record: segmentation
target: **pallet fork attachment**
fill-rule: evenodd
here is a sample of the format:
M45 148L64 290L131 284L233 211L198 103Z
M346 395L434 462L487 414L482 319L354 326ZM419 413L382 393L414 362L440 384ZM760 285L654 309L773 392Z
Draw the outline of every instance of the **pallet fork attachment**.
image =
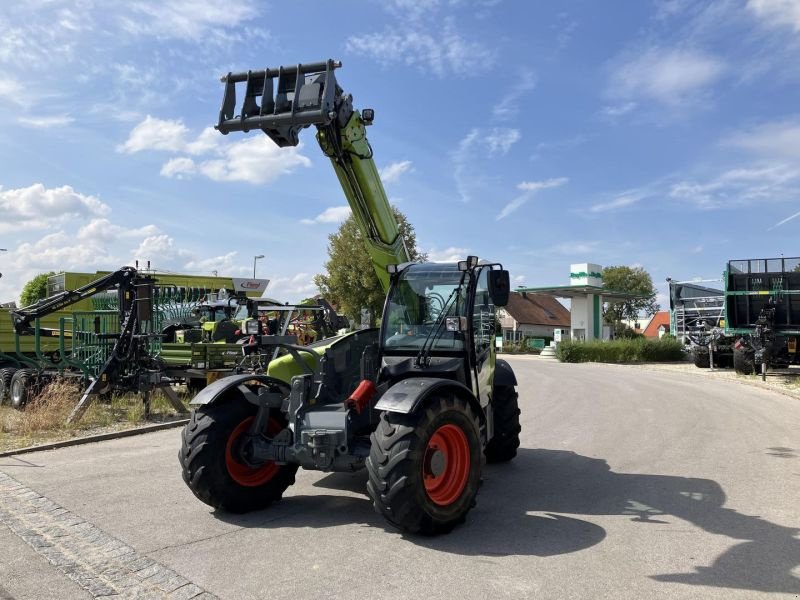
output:
M234 131L262 130L280 147L295 146L299 143L299 131L311 125L325 126L331 123L337 116L335 101L342 91L337 85L334 70L342 66L340 61L328 60L323 62L237 73L229 73L221 78L225 89L216 129L224 134ZM236 114L236 83L246 82L245 94L238 114ZM277 78L277 92L274 91Z

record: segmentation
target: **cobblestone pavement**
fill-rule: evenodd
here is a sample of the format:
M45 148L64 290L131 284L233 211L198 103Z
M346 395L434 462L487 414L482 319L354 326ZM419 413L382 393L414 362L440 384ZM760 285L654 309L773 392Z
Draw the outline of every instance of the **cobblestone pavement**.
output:
M96 598L122 599L212 600L218 598L153 560L138 553L134 549L54 502L23 485L13 478L0 471L0 521L53 565ZM11 599L10 594L0 585L0 600Z

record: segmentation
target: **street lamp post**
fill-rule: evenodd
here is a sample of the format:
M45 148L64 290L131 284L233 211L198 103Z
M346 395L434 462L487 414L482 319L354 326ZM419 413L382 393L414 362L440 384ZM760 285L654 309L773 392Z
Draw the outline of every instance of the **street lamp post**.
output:
M253 277L255 280L256 276L256 268L257 260L262 259L265 257L263 254L261 255L255 255L254 258Z

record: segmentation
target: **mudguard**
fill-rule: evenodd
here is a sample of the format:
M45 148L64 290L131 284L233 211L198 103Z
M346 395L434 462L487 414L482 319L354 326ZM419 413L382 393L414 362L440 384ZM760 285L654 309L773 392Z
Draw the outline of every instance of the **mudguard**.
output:
M210 384L202 390L190 401L190 405L196 406L205 405L209 405L219 400L229 390L237 387L245 382L256 381L263 383L272 383L277 384L286 389L288 394L288 387L285 382L279 379L265 375L244 374L232 376L222 378Z
M517 381L514 373L507 361L501 359L497 359L495 364L494 385L499 386L517 386Z
M402 380L387 390L381 397L375 406L375 410L407 414L413 413L425 399L436 392L448 390L454 392L459 396L467 398L471 405L482 415L482 411L471 390L459 382L448 379L424 377L413 377Z

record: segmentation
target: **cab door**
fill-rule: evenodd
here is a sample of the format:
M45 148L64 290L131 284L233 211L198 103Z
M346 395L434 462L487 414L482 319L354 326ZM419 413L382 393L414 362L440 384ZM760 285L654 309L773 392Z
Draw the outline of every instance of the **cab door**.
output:
M488 285L488 272L491 267L482 267L477 275L476 284L472 303L471 326L473 376L476 383L475 394L482 406L488 406L491 397L494 367L495 307L490 296Z

